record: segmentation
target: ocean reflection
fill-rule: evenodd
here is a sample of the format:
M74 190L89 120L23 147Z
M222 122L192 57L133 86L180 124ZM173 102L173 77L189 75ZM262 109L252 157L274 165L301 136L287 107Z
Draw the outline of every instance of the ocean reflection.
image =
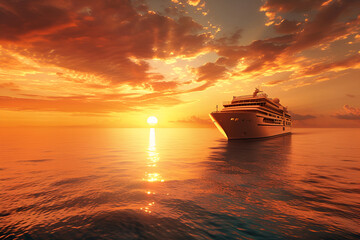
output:
M157 151L156 146L156 141L155 128L150 128L149 131L149 142L147 150L147 162L146 167L147 165L148 169L145 173L145 178L143 178L143 181L150 183L160 182L164 182L164 180L158 171L158 169L157 165L160 159L159 154ZM150 199L146 206L140 208L140 210L142 210L147 213L151 213L152 211L150 208L155 205L155 201L152 199ZM155 186L149 185L148 190L145 192L150 196L156 194L155 189L154 191L154 187Z
M216 212L224 212L231 216L236 216L239 222L244 222L249 225L243 229L250 228L263 235L257 237L267 239L275 236L286 239L289 234L295 238L306 239L330 239L353 239L357 231L355 224L348 220L358 221L358 217L352 214L356 207L356 203L352 203L343 191L350 185L338 187L340 181L344 182L343 169L331 166L333 155L324 153L318 159L314 159L314 155L306 155L306 152L313 151L314 147L310 145L311 149L303 148L304 154L297 152L298 146L308 144L309 138L303 139L307 136L294 134L268 139L248 141L220 141L218 146L211 148L209 167L211 171L208 175L215 197L207 197L208 206ZM307 176L324 176L313 181ZM351 196L357 193L352 190ZM327 181L330 177L335 181ZM245 234L240 230L239 235ZM299 160L293 156L299 156ZM323 159L328 161L322 163ZM225 208L223 202L227 203Z
M360 220L358 212L360 204L359 177L360 152L359 143L360 130L341 129L297 130L301 133L269 139L248 141L225 141L215 129L152 129L74 129L62 130L36 129L24 131L5 130L0 133L0 149L0 200L0 239L360 239Z
M261 177L277 174L285 169L291 154L291 147L292 135L287 135L274 138L263 139L259 140L251 140L225 141L221 141L218 147L211 148L212 152L209 158L217 162L216 169L219 171L224 171L228 173L236 170L240 173L255 173Z
M164 182L164 178L163 180L161 176L157 171L157 164L159 160L159 154L156 149L156 145L155 128L150 128L149 139L149 145L147 151L148 155L147 160L147 165L149 168L149 172L146 172L145 175L146 176L145 180L149 182L158 182L156 181Z
M156 167L156 164L159 160L159 155L157 151L156 150L156 143L155 134L155 130L154 128L150 128L149 139L149 145L147 151L148 155L147 160L148 158L148 162L147 166L150 167Z

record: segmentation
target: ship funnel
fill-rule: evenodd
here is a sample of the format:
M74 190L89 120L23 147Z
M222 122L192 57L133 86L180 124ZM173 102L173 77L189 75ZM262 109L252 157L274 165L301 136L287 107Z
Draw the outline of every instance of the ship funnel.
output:
M253 94L253 97L256 97L259 92L263 92L258 89L260 88L255 88L255 90Z

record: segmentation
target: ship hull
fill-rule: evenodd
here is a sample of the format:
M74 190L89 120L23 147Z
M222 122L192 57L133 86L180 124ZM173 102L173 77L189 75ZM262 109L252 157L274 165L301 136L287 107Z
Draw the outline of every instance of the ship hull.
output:
M287 134L291 134L291 126L277 125L273 125L267 124L263 122L263 117L259 116L256 112L214 112L209 115L213 122L222 134L230 140L237 139L244 139L263 138L281 135Z

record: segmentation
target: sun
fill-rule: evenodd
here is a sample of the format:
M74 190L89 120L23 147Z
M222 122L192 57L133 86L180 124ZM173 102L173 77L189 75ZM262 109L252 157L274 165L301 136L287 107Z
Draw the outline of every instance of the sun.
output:
M147 123L150 125L156 125L158 123L158 119L154 116L150 116L149 118L148 116Z

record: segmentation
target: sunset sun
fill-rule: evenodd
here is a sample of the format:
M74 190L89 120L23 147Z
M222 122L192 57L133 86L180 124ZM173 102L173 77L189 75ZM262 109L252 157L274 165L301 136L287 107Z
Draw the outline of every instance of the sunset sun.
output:
M158 119L154 116L149 116L151 117L148 117L147 122L149 125L153 125L152 126L157 124L158 123Z

